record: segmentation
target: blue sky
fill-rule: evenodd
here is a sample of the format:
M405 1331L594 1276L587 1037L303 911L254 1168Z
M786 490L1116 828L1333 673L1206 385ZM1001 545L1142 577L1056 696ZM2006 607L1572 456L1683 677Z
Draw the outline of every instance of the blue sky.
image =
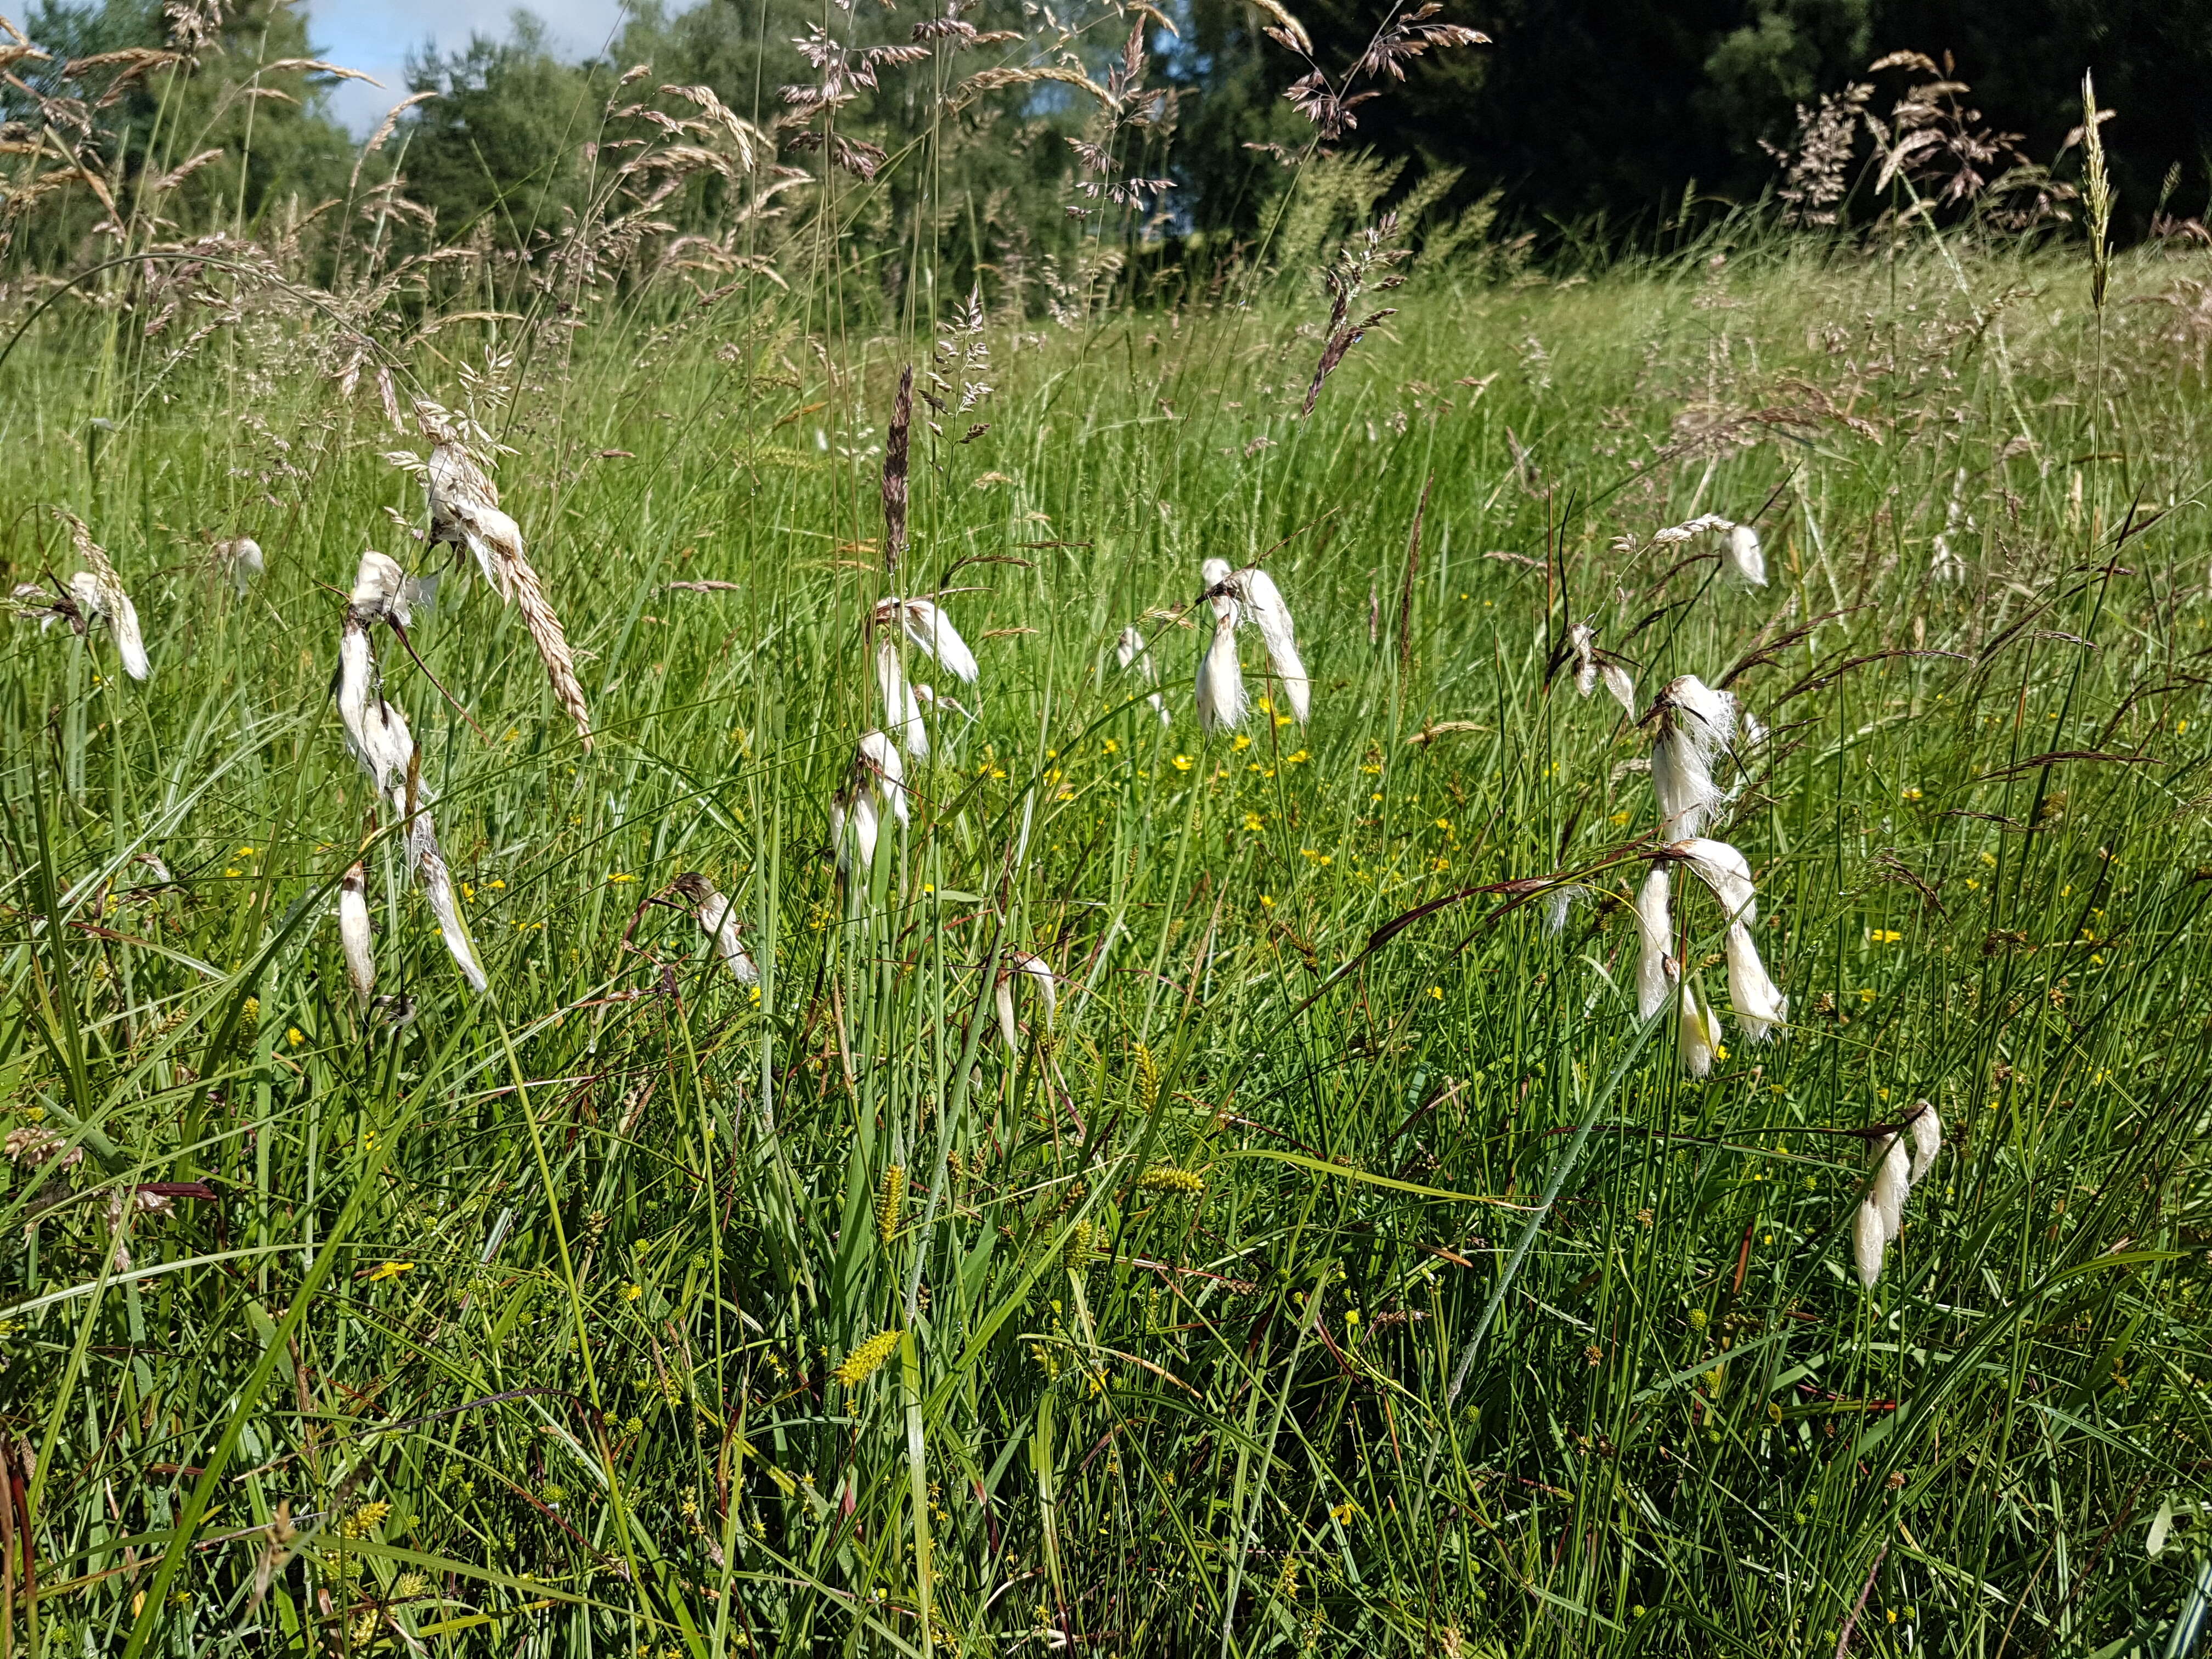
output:
M404 67L408 52L431 40L442 51L465 46L472 33L504 36L515 8L510 0L309 0L307 13L311 39L329 60L373 75L384 84L381 88L355 82L342 82L332 93L332 110L357 136L370 131L391 106L404 95ZM580 56L601 51L619 26L620 0L540 0L528 9L545 24L554 46L567 55Z

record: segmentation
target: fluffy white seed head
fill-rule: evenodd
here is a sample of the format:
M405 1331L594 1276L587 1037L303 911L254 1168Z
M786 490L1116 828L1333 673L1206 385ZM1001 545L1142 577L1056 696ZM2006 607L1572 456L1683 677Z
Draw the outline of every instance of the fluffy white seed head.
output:
M1586 699L1594 695L1598 681L1598 662L1595 649L1595 631L1589 624L1578 623L1570 626L1566 641L1577 660L1575 682L1579 695Z
M1726 568L1732 578L1747 586L1764 587L1768 584L1761 543L1757 531L1748 525L1738 524L1730 527L1727 536Z
M1632 718L1637 714L1635 684L1632 675L1620 664L1609 659L1601 662L1599 666L1600 676L1607 690Z
M1650 1020L1662 1010L1672 991L1674 965L1669 954L1672 939L1668 872L1662 866L1651 869L1638 894L1635 908L1639 942L1637 987L1639 1019Z
M979 666L973 653L948 617L932 600L912 599L897 603L904 633L915 647L933 659L963 683L975 684L979 678Z
M878 640L876 650L877 676L885 710L885 726L908 753L920 760L929 754L928 732L922 717L921 701L905 678L896 639L888 636Z
M69 528L76 552L87 569L72 575L68 587L84 617L102 620L115 641L124 670L131 678L143 682L149 677L149 665L136 609L110 559L93 538L84 521L73 514L58 508L58 515Z
M1201 730L1207 732L1235 729L1243 723L1246 711L1246 698L1236 640L1239 608L1235 599L1218 595L1211 601L1215 618L1214 630L1198 670L1195 700Z
M232 583L234 591L240 598L246 593L252 583L264 574L265 562L263 550L252 538L241 536L216 544L213 550L218 567Z
M1870 1199L1859 1206L1853 1224L1853 1248L1856 1264L1863 1286L1870 1289L1880 1278L1887 1237L1881 1212Z
M1015 1019L1014 988L1018 980L1025 976L1037 994L1042 1010L1044 1024L1049 1029L1056 1013L1057 990L1055 978L1048 965L1032 953L1012 949L1006 953L1006 965L994 986L994 1005L1000 1032L1010 1049L1018 1048L1018 1029Z
M713 941L714 951L740 984L750 986L758 983L758 969L743 944L736 907L703 873L693 872L678 876L672 887L690 902L702 931Z
M1908 1177L1911 1184L1917 1185L1930 1170L1942 1146L1942 1130L1940 1115L1931 1103L1923 1101L1917 1115L1911 1120L1911 1129L1914 1143Z
M1734 738L1737 720L1735 699L1727 692L1714 690L1693 675L1678 678L1662 692L1658 703L1659 728L1651 755L1653 785L1662 819L1661 832L1672 837L1693 837L1700 835L1709 817L1725 805L1728 799L1714 780L1713 766Z
M1266 571L1255 566L1233 574L1233 580L1243 605L1244 617L1261 632L1275 678L1279 681L1283 701L1292 718L1304 724L1310 716L1311 684L1297 646L1293 619L1279 589Z
M488 989L488 979L464 921L429 811L418 802L416 812L408 819L407 846L418 884L436 917L444 943L470 988L480 994ZM405 811L404 787L394 791L394 808Z
M1885 1136L1878 1145L1881 1158L1868 1199L1880 1212L1886 1240L1893 1240L1900 1232L1904 1206L1910 1186L1910 1160L1901 1137L1893 1133Z
M400 564L388 556L371 549L362 555L349 602L350 609L365 623L392 617L404 625L411 619L410 610L414 590Z
M366 876L364 865L356 861L343 878L338 900L338 919L341 945L349 978L358 1004L366 1008L374 988L375 975L371 924L366 897Z
M909 823L907 792L903 781L903 767L896 747L882 731L871 731L863 734L857 745L852 780L856 788L864 784L872 788L880 805L889 809L901 825Z
M1686 1072L1693 1078L1708 1077L1721 1045L1724 1028L1693 981L1685 984L1680 999L1680 1036L1682 1060Z

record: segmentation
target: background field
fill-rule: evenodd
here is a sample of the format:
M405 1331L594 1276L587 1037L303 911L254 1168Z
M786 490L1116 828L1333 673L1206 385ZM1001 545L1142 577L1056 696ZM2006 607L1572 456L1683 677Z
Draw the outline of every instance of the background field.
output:
M2078 251L2023 252L1921 230L1858 246L1735 233L1588 281L1555 282L1486 256L1425 264L1300 419L1324 306L1297 276L1135 310L1109 294L959 326L951 296L878 333L820 282L588 292L577 331L555 290L503 319L452 295L343 375L348 328L301 284L207 258L175 334L145 331L146 291L108 272L32 314L0 367L0 552L16 583L74 568L57 504L83 514L138 601L154 672L125 681L107 634L14 627L3 677L7 1127L58 1132L82 1164L16 1159L0 1208L0 1419L18 1451L4 1627L24 1651L1450 1653L2178 1653L2204 1613L2207 947L2204 254L2156 248L2122 260L2100 312ZM577 653L599 741L582 752L514 614L457 574L384 668L414 731L491 993L463 987L386 834L368 854L384 1009L356 1011L330 912L372 805L328 696L346 588L365 544L427 571L423 501L375 382L474 410L511 449L496 474ZM1673 675L1725 676L1771 730L1722 829L1759 872L1762 950L1792 1000L1787 1033L1686 1079L1669 1019L1636 1021L1631 918L1587 897L1554 933L1516 880L1558 874L1625 896L1654 836L1646 732L1547 668L1571 621L1633 659L1643 705ZM982 662L913 781L915 816L864 884L836 881L825 813L878 708L862 623L879 595L937 591ZM1190 709L1200 560L1265 558L1295 610L1316 683L1313 721L1202 738ZM1948 1146L1870 1294L1850 1262L1869 1126L1936 1106ZM884 573L877 481L897 369L933 359L989 394L915 441L908 562ZM640 903L694 869L738 897L763 976L756 998L721 971L688 915ZM1747 592L1650 532L1708 510L1759 522L1772 583ZM996 1035L990 985L1015 949L1059 976L1053 1021L1024 989L1018 1050ZM1112 654L1131 621L1153 635L1170 726ZM116 1234L103 1200L130 1182L203 1184ZM266 578L234 594L204 544L248 532L268 551ZM889 1358L850 1387L834 1370L885 1331Z

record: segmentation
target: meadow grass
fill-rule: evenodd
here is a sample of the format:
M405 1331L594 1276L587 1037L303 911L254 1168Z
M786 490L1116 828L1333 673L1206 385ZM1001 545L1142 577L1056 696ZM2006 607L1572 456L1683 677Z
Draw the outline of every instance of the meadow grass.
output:
M508 447L496 477L574 647L598 742L584 753L516 617L455 575L382 665L414 732L490 994L465 988L343 741L329 691L347 586L365 544L425 569L423 499L374 393L310 374L280 311L173 362L93 311L51 311L0 364L0 459L12 580L73 568L53 505L82 513L137 599L154 672L126 683L106 633L15 626L3 669L7 1128L58 1134L0 1198L0 1417L18 1450L5 1638L19 1651L595 1653L2173 1654L2204 1606L2205 934L2206 386L2148 259L2120 262L2100 316L2078 263L1932 246L1880 258L1790 246L1557 284L1417 283L1296 418L1322 340L1292 307L1112 313L1079 330L991 325L990 396L915 445L911 548L885 573L877 471L895 378L933 339L838 337L767 285L709 307L645 298L580 336L457 322L410 348L411 386L477 412ZM1575 620L1634 662L1640 708L1674 675L1723 678L1768 726L1718 827L1759 872L1761 950L1791 1000L1788 1030L1686 1079L1670 1017L1638 1023L1630 892L1656 832L1644 731L1553 664ZM935 591L982 663L977 686L908 662L952 698L874 867L838 881L826 815L878 704L864 624L880 596ZM1207 556L1265 560L1297 615L1315 714L1202 738L1190 708ZM1871 1126L1939 1109L1947 1145L1871 1291L1850 1261ZM1650 532L1710 510L1759 524L1771 585L1746 592ZM738 985L685 908L642 904L689 870L733 896L761 981ZM382 1004L356 1007L331 916L365 836ZM992 1005L1017 951L1057 975L1054 1017L1024 987L1010 1049ZM253 534L269 571L242 596L210 572L202 535ZM1718 912L1676 883L1690 961L1720 1000ZM1152 639L1171 726L1113 653L1132 621ZM188 1186L169 1212L107 1218L130 1182ZM1551 933L1534 878L1590 889Z

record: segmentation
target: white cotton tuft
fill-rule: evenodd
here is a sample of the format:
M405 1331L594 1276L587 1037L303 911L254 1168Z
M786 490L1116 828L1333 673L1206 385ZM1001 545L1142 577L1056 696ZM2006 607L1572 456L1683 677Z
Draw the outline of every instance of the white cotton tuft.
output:
M361 1006L367 1007L375 980L371 923L366 899L364 865L356 861L342 879L337 908L341 947L351 987Z
M1724 1033L1719 1018L1706 1001L1693 980L1684 986L1681 995L1679 1028L1683 1064L1687 1073L1695 1079L1709 1076Z
M1568 630L1567 641L1577 659L1575 683L1579 695L1586 699L1594 694L1598 682L1599 665L1594 647L1595 630L1586 623L1574 623Z
M1014 1012L1014 988L1019 976L1029 977L1042 1003L1045 1026L1051 1027L1056 1012L1057 990L1055 977L1048 965L1035 955L1018 950L1010 950L1006 956L1006 965L994 986L994 1002L1000 1033L1010 1048L1018 1048L1018 1030Z
M1729 925L1724 945L1730 1002L1748 1042L1766 1042L1774 1030L1786 1023L1788 1000L1766 972L1748 927L1740 921Z
M391 617L404 625L410 621L413 588L401 566L388 556L371 549L362 554L349 604L364 623Z
M1924 1101L1920 1103L1921 1109L1910 1123L1914 1143L1909 1173L1910 1182L1917 1186L1930 1170L1942 1146L1942 1132L1940 1115L1932 1104Z
M1690 838L1675 843L1666 851L1683 860L1718 899L1726 915L1725 951L1730 1000L1748 1041L1763 1042L1785 1020L1787 1000L1764 969L1752 931L1757 921L1756 894L1748 862L1736 848L1709 838Z
M903 781L903 767L896 746L882 731L871 731L863 734L858 744L854 764L854 781L856 786L865 782L871 785L880 805L889 809L902 826L909 823L907 792Z
M928 757L929 739L919 699L905 678L896 639L886 637L878 642L876 655L877 676L885 708L886 729L896 735L908 754L919 759Z
M963 683L975 684L979 678L979 666L974 654L948 617L933 601L913 599L900 602L900 615L906 636L919 648L935 659Z
M1637 896L1635 912L1639 938L1637 988L1639 1019L1650 1020L1662 1009L1672 989L1671 959L1672 927L1669 907L1669 875L1662 867L1651 869Z
M1876 1283L1881 1271L1886 1244L1887 1241L1881 1213L1870 1200L1861 1204L1855 1217L1853 1231L1853 1249L1856 1267L1863 1286L1869 1289Z
M1674 838L1698 836L1708 817L1729 799L1713 779L1713 766L1734 738L1737 720L1737 702L1729 693L1712 690L1693 675L1682 677L1667 685L1659 700L1659 730L1651 755L1652 776L1664 834Z
M434 825L427 807L418 802L417 810L407 823L407 847L418 883L436 918L445 944L470 988L479 994L488 989L488 980L460 914L449 872L435 836ZM395 790L395 806L404 811L404 791Z
M1903 1208L1910 1188L1910 1161L1901 1137L1893 1132L1879 1143L1881 1160L1868 1198L1880 1213L1886 1241L1896 1238L1901 1231Z
M1234 580L1243 603L1245 617L1259 629L1290 714L1302 725L1310 718L1311 683L1297 647L1293 619L1279 588L1266 571L1255 567L1235 573Z
M1215 631L1201 659L1197 677L1195 699L1201 730L1206 732L1234 729L1242 724L1246 712L1245 695L1236 640L1239 608L1235 599L1218 595L1211 601L1215 617Z
M695 915L702 929L714 943L715 951L740 984L750 986L758 983L758 969L742 943L736 906L727 896L715 890L711 882L704 875L689 874L678 879L677 887L695 901Z
M1600 664L1599 673L1607 689L1632 718L1637 714L1635 684L1633 678L1626 668L1617 662L1608 659Z
M260 578L265 572L264 554L258 543L250 537L240 537L217 545L216 551L222 567L228 577L237 595L244 597L252 581Z
M1760 538L1756 530L1749 525L1737 524L1730 527L1728 535L1725 568L1734 579L1748 586L1765 587L1768 583Z
M830 811L830 831L840 871L849 877L857 872L864 878L872 866L879 832L878 811L873 793L863 789L848 800L842 797L833 802Z

